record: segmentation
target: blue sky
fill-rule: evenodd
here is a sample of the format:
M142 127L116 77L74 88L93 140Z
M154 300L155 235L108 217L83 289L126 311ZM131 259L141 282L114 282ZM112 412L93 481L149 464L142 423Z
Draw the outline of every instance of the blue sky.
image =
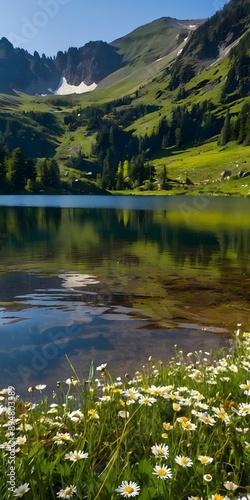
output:
M44 53L49 56L53 56L60 50L66 50L71 46L79 47L91 40L103 40L109 42L126 34L138 27L159 18L168 16L180 19L206 18L211 16L229 0L118 0L6 0L1 4L0 27L0 39L3 35L10 40L14 46L23 47L31 53L37 50L40 54Z

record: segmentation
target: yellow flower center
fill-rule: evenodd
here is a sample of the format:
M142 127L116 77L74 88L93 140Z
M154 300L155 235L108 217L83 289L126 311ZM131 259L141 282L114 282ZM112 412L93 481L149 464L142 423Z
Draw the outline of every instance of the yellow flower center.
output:
M183 422L182 425L182 427L188 429L192 428L192 424L189 422Z
M226 415L225 414L224 412L218 412L217 417L218 415L218 418L224 419Z
M159 469L158 472L159 476L166 476L166 470L164 469Z
M71 487L67 487L65 490L65 494L68 495L72 494L73 492L72 488Z
M124 492L129 493L129 494L134 492L134 488L131 486L125 486L124 488Z
M222 500L225 498L221 495L216 493L214 496L214 500Z
M173 409L174 411L178 411L180 409L180 405L177 403L173 403Z
M171 428L171 424L169 423L163 423L163 426L165 430L170 430Z

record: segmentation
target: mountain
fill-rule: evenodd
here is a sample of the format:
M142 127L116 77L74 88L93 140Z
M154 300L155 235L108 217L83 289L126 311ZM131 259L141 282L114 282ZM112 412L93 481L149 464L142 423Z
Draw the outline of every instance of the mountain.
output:
M248 29L250 21L250 0L231 0L223 9L219 11L202 25L198 28L185 46L180 56L176 61L172 68L172 75L170 85L171 89L177 88L180 83L186 83L190 77L211 66L228 54L231 48L237 44Z
M0 39L0 92L10 93L16 90L24 92L31 95L51 93L59 88L63 79L71 86L77 87L84 83L86 92L93 84L97 85L108 76L123 68L129 71L147 66L154 61L165 56L175 50L179 50L186 42L191 32L198 26L204 22L203 20L192 20L180 21L169 18L163 18L139 28L128 35L109 44L102 41L92 41L80 48L71 47L65 52L60 51L54 58L49 58L44 55L40 56L36 51L33 55L22 49L16 48L5 38ZM72 90L78 92L77 88Z
M169 54L175 50L179 50L184 41L186 42L191 33L199 26L203 24L205 20L179 20L168 17L164 17L138 28L129 34L112 42L111 45L115 47L122 56L124 64L128 64L134 66L140 66L147 65Z
M90 42L83 47L79 49L72 47L66 52L59 52L55 58L48 58L43 53L42 58L36 51L33 56L23 49L16 48L5 38L0 39L0 92L12 92L15 90L21 91L32 95L49 93L49 89L55 90L59 87L61 79L65 78L70 85L78 86L83 82L88 86L94 83L97 83L104 78L110 73L120 68L122 58L112 46L102 41Z
M211 66L226 55L232 47L236 45L247 30L250 22L250 0L231 0L225 7L208 20L180 20L164 17L138 28L127 35L114 41L109 44L102 41L92 41L80 48L71 47L65 52L59 51L55 58L41 56L36 52L32 55L23 49L16 48L5 38L0 39L0 93L12 93L16 90L32 95L79 93L108 86L126 79L134 80L135 85L143 80L147 81L148 77L172 64L169 88L174 90L181 84L186 83L196 74Z
M250 0L231 0L209 20L180 20L164 17L138 28L131 33L108 44L101 41L91 42L78 49L72 47L52 58L15 48L4 37L0 42L0 192L14 192L12 181L21 153L14 153L16 148L21 148L23 154L32 158L36 166L30 178L30 162L24 161L24 173L18 186L33 192L51 188L58 189L60 172L62 186L75 192L94 192L93 183L103 190L155 190L161 187L177 194L187 193L250 194L247 181L241 179L250 176L250 164L248 148L250 144L250 8ZM223 184L224 177L231 181ZM85 184L92 179L92 185Z

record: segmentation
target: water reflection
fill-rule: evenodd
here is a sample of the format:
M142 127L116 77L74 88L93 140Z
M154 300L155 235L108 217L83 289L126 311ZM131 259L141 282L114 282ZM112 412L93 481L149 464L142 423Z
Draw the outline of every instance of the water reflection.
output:
M159 253L167 252L175 266L183 266L188 257L192 265L206 266L211 263L216 254L220 259L216 264L222 264L224 260L234 268L235 264L244 271L249 268L250 236L250 227L232 227L220 225L210 226L209 221L209 212L205 213L200 225L184 224L182 219L172 221L171 213L141 210L81 209L69 208L65 209L45 207L36 208L17 207L19 208L0 208L0 250L2 269L6 267L5 259L15 261L18 251L20 268L30 257L34 260L34 252L38 253L45 267L47 262L54 260L57 266L58 259L70 259L74 268L76 262L82 262L84 253L84 262L92 262L98 259L111 258L121 252L130 256L128 260L138 262L139 254L143 252L143 247L149 243L156 243ZM132 248L135 244L140 245L141 249L137 247L137 256Z
M239 322L247 324L249 320L250 282L249 262L250 248L250 209L244 201L244 211L240 204L231 200L227 207L216 200L200 212L194 211L185 218L173 201L163 208L161 200L149 210L149 200L145 201L145 209L140 205L134 210L120 208L116 198L114 208L38 207L0 207L0 337L1 385L20 380L20 386L59 379L69 370L65 364L65 354L69 355L85 374L92 358L98 364L108 361L114 369L120 372L138 368L138 363L144 363L148 355L170 357L174 343L181 342L180 347L189 351L198 347L207 350L221 346Z

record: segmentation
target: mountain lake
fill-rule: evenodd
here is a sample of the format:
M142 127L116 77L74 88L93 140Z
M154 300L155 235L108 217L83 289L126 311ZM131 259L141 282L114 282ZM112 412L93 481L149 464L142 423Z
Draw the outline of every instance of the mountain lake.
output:
M72 373L67 356L80 377L87 377L92 360L95 367L106 362L113 376L131 376L148 363L149 355L155 360L169 361L177 349L185 352L217 350L228 345L239 323L245 328L249 328L250 310L250 198L242 198L151 196L0 196L0 387L15 386L18 394L28 397L27 387L38 384L47 384L48 395L55 389L58 380L63 384Z

